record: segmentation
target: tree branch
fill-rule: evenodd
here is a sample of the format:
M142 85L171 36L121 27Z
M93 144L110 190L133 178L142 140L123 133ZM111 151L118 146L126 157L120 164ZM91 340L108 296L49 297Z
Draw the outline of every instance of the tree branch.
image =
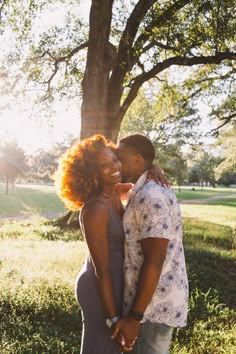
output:
M127 21L126 26L122 34L119 44L117 54L117 62L113 70L111 77L111 82L119 80L118 85L119 87L122 83L123 79L128 69L130 60L131 50L135 37L136 36L141 22L145 15L151 7L157 0L139 0L135 6Z
M125 28L122 35L118 49L118 56L119 62L127 62L127 55L129 55L129 53L132 47L134 39L137 33L140 23L145 15L151 7L157 0L156 1L152 0L139 0L135 7L134 8L128 20Z
M236 68L232 67L232 70L231 70L225 74L220 74L216 76L209 77L205 77L201 79L199 79L195 81L193 79L194 85L196 85L207 82L213 82L219 80L224 80L229 78L232 74L236 73Z
M59 69L59 64L63 62L67 62L70 59L81 50L87 47L88 46L88 42L86 42L76 47L66 55L65 56L57 57L56 57L53 55L48 51L43 52L40 56L33 59L33 60L37 59L41 59L47 55L54 61L53 66L54 64L54 69L51 75L48 80L43 82L42 84L47 84L48 86L48 87L47 91L49 92L51 87L51 83L53 79L57 73Z
M143 46L142 54L144 53L155 46L157 46L161 48L161 49L170 50L175 52L179 51L178 49L174 47L155 40L154 40L149 43L149 44L144 47Z
M2 17L2 13L4 6L5 4L6 6L7 1L6 0L2 0L2 3L0 5L0 20Z
M145 15L151 7L158 0L139 0L139 1L134 8L127 22L127 24L124 30L119 44L117 56L117 61L112 73L110 80L110 87L115 87L121 91L122 91L122 85L124 78L126 74L132 67L136 61L135 53L138 48L149 38L152 31L153 26L160 27L168 20L170 20L174 13L183 7L187 4L191 2L191 0L181 0L177 1L166 10L159 16L153 20L151 24L144 29L148 32L143 32L138 38L134 46L133 45L136 36L139 28L140 23Z
M220 120L221 120L225 121L217 127L213 129L209 132L206 135L206 136L213 135L213 136L218 134L219 133L219 129L221 128L233 120L233 118L236 118L236 112L233 113L229 116L220 118Z
M88 47L88 42L85 42L76 47L67 54L67 55L56 57L48 51L48 50L44 52L39 56L32 59L33 60L37 59L41 59L47 55L57 63L64 62L71 58L81 50L87 47Z
M127 110L137 95L139 89L142 85L145 82L156 76L159 73L173 65L184 66L191 66L203 64L219 64L226 59L231 60L236 59L236 53L226 52L221 53L217 53L213 56L190 57L192 58L178 56L172 57L167 59L162 62L158 63L149 71L141 74L134 79L132 86L126 98L121 107L118 115L119 119L123 118Z
M172 5L159 16L154 19L153 20L147 27L145 27L143 31L137 39L135 43L133 48L133 52L135 52L138 48L143 47L143 44L149 39L153 32L153 28L159 28L169 20L170 20L175 13L182 8L191 2L190 0L180 0L173 3L175 4ZM169 48L165 48L163 49L167 49Z

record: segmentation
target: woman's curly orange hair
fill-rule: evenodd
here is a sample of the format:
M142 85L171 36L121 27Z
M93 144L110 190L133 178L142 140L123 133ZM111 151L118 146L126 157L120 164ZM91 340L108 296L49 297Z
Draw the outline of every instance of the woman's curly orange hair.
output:
M59 196L70 210L75 210L80 209L90 196L97 195L102 191L96 178L97 174L96 157L97 152L104 148L113 148L112 142L101 135L97 134L76 143L63 154L59 161L59 165L54 177L55 177L55 183L57 192Z

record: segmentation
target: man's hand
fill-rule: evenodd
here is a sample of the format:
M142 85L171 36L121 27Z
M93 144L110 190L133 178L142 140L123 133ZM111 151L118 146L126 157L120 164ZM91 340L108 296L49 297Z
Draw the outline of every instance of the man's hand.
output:
M140 327L140 322L134 319L130 316L125 316L115 323L112 328L113 330L112 339L116 338L121 332L123 336L125 341L125 347L128 348L132 347L136 339L137 339Z
M135 342L135 341L129 346L125 344L125 340L123 334L120 332L119 331L116 337L115 336L116 343L117 341L118 346L116 351L119 353L120 352L129 352L134 348L132 348Z

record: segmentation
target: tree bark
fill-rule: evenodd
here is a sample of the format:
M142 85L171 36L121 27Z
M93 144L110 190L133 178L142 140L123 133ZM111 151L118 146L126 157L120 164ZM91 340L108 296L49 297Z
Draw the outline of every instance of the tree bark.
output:
M83 89L83 98L81 110L81 139L97 133L103 134L108 137L113 137L113 133L110 129L109 120L113 121L114 117L117 113L115 108L108 112L107 105L107 101L109 77L116 55L114 46L109 41L113 1L109 0L100 1L98 0L93 0L91 7L89 20L90 24L86 69L82 85Z

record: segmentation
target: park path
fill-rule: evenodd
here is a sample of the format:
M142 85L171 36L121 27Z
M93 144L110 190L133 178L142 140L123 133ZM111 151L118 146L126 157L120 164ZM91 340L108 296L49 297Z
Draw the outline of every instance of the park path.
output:
M201 204L202 202L215 201L219 200L228 199L236 198L236 194L231 194L229 195L225 195L215 196L204 198L194 199L184 200L180 200L179 203L182 204Z

